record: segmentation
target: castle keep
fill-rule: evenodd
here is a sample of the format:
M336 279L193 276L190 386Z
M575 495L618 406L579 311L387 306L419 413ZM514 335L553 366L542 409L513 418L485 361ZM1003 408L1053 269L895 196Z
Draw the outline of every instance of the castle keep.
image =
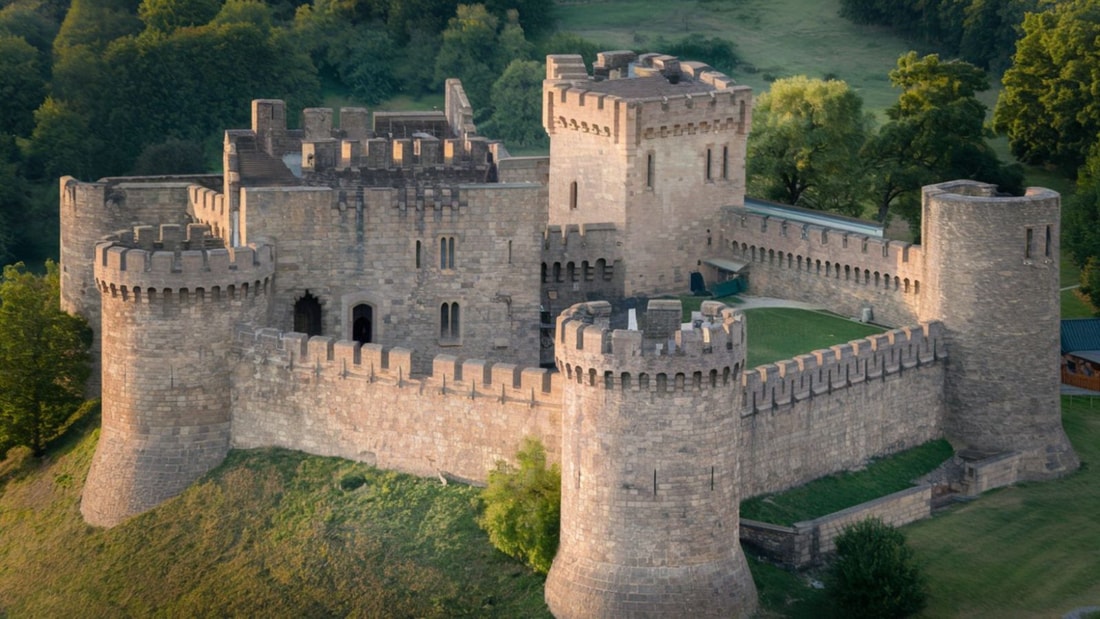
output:
M526 435L539 438L562 467L562 543L546 584L546 600L557 617L744 615L756 608L756 594L737 538L740 499L788 488L945 435L960 451L1014 455L1014 479L1047 479L1079 466L1061 426L1058 391L1058 194L1039 188L1019 197L996 195L993 186L959 180L924 188L923 246L884 239L863 223L745 200L745 157L752 107L751 91L705 65L662 55L604 52L589 75L579 56L549 56L542 97L550 157L516 157L478 133L460 82L448 80L443 111L388 114L357 108L303 110L301 129L289 129L282 100L254 100L251 128L225 132L223 174L61 181L62 305L97 326L95 343L103 398L103 427L80 507L88 523L110 527L177 494L221 461L230 448L277 446L357 460L412 473L482 481L496 460L512 457ZM871 317L894 328L886 333L755 368L745 367L745 317L721 303L707 302L695 323L681 326L679 301L642 298L687 291L694 273L712 287L737 273L754 294L817 302L843 315ZM631 328L625 308L636 307L638 328Z

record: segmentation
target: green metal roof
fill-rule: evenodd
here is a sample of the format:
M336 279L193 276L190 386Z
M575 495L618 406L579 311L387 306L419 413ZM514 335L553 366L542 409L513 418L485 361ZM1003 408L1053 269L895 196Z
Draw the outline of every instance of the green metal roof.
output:
M1080 319L1065 319L1061 321L1061 347L1062 353L1081 351L1100 351L1100 318L1084 318Z

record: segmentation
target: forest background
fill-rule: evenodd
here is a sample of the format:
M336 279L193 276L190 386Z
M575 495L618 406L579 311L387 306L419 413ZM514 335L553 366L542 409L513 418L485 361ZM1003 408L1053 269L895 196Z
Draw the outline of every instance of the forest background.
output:
M750 191L762 197L876 219L919 222L919 185L951 178L977 178L1016 192L1024 186L1024 170L1010 164L1013 157L1027 164L1027 177L1069 193L1080 169L1092 197L1100 159L1088 160L1100 120L1092 105L1080 109L1087 122L1049 118L1068 127L1047 136L1019 135L1031 109L989 112L1000 88L988 88L1017 69L1016 42L1029 40L1025 16L1056 36L1060 50L1040 40L1023 63L1081 58L1077 84L1097 88L1100 56L1083 40L1100 26L1100 17L1088 2L1036 0L843 0L806 6L807 29L795 32L770 31L768 4L753 0L700 0L684 3L523 0L489 0L477 5L455 0L0 0L0 264L23 261L35 267L58 253L57 179L66 173L88 181L107 176L219 171L223 130L248 125L250 99L285 98L292 126L303 107L353 105L392 109L441 107L442 82L450 76L463 79L482 135L503 140L512 152L543 153L547 142L539 121L543 58L550 53L581 53L590 64L599 49L658 51L707 62L762 93L803 73L816 82L841 81L856 104L846 152L810 163L790 159L804 144L785 145L770 163L762 153L770 130L758 122L751 137ZM1100 239L1069 228L1094 229L1098 199L1067 201L1067 246L1079 267L1100 252ZM838 14L850 25L851 46L821 45L845 56L810 63L816 37L838 35L819 25ZM820 175L784 181L784 164ZM800 52L802 60L781 54L783 46ZM903 65L909 47L920 52ZM972 127L960 142L960 124ZM1009 138L994 140L994 126Z

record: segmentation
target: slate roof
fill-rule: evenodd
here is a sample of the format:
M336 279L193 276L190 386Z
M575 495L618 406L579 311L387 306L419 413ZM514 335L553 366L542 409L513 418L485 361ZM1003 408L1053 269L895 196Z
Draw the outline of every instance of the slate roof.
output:
M1072 352L1087 351L1100 351L1100 318L1083 318L1081 319L1065 319L1061 321L1061 349L1063 354Z

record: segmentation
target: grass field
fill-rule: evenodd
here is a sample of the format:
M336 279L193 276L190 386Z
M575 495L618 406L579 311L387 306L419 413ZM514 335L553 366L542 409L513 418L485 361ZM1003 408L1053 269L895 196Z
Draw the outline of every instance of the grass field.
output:
M791 308L756 308L746 310L748 349L746 364L748 368L789 358L816 350L883 332L881 327L857 322L831 313Z
M691 34L720 37L731 41L746 64L732 76L740 82L753 87L756 92L765 92L773 79L803 74L813 77L834 77L844 80L862 95L866 109L882 117L881 111L896 101L898 93L891 88L887 75L896 65L897 58L914 46L884 29L854 24L840 17L838 0L807 2L803 0L701 0L678 2L661 2L653 0L628 0L612 2L593 0L559 4L559 29L580 35L609 49L629 49L651 51L658 37L676 39Z

